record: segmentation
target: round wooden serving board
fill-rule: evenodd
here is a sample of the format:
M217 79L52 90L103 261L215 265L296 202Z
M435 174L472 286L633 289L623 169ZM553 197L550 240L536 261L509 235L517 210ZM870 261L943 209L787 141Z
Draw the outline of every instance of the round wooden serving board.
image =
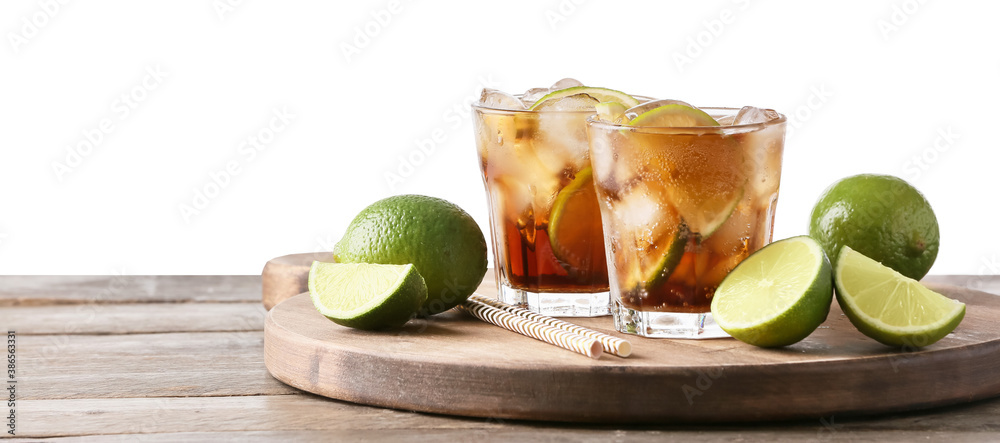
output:
M615 333L610 317L566 319L583 326L629 339L634 353L626 359L607 354L595 360L508 331L452 310L428 320L413 320L397 331L367 332L338 326L316 312L307 293L291 297L270 310L265 323L265 365L271 374L284 383L322 396L359 403L408 410L478 417L599 423L764 421L869 414L909 410L959 403L1000 395L1000 297L954 286L928 285L934 289L968 304L966 318L954 333L930 347L907 351L886 347L858 333L835 303L825 324L801 343L781 349L761 349L730 339L700 340L649 339ZM482 295L495 295L495 285L489 277L479 288Z
M334 262L331 252L303 253L285 255L269 260L262 271L262 302L264 306L268 310L279 303L298 294L308 291L307 279L313 261Z

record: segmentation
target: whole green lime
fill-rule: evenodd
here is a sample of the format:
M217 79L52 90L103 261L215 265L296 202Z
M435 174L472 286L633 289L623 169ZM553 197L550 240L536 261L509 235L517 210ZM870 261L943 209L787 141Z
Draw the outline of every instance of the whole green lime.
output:
M939 228L936 217L930 205L921 193L908 183L897 177L885 175L863 174L843 179L831 185L821 196L812 210L809 235L820 243L835 267L842 247L846 245L912 279L919 280L929 271L937 256L939 245Z
M427 315L440 313L458 305L474 292L484 277L487 265L487 251L484 235L472 217L458 206L442 199L419 195L400 195L377 201L360 212L349 225L343 237L334 247L334 258L340 263L413 264L426 283L427 297L421 310Z

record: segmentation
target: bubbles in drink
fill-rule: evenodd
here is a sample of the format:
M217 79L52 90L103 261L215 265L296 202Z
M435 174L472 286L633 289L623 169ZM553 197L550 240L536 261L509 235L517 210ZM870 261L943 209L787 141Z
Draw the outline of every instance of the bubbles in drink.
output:
M478 108L474 120L484 176L490 198L494 248L501 277L514 288L532 291L585 292L608 291L608 280L600 216L589 173L589 148L586 132L586 117L599 101L586 93L551 99L530 112L500 113ZM482 103L489 107L507 109L526 109L553 91L582 85L574 79L563 79L547 88L532 88L519 98L497 91L484 91Z
M608 256L622 303L631 308L647 311L707 312L716 287L729 272L751 253L768 242L780 170L784 125L775 125L742 130L722 127L687 131L671 131L631 125L631 120L623 126L591 125L589 129L595 182L602 206L608 245L615 250ZM643 121L651 126L702 126L717 122L725 126L764 122L781 117L773 111L751 107L738 111L719 108L700 109L714 120L673 118L678 113L689 112L672 107L650 112L667 105L693 106L676 100L658 100L625 110L630 119L649 112Z

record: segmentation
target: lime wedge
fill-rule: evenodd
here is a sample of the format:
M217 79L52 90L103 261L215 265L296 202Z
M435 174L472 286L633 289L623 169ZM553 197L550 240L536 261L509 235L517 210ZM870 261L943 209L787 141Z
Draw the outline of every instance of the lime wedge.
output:
M616 102L603 102L595 105L596 112L600 120L613 123L618 121L624 114L627 108L623 104Z
M722 329L737 339L756 346L767 347L786 346L802 340L815 330L827 317L833 296L830 263L819 244L807 236L798 236L772 243L759 250L742 261L723 281L715 291L711 306L712 317Z
M618 253L614 254L616 271L621 287L628 291L656 288L671 275L683 257L688 238L687 227L674 208L661 204L641 185L613 205L611 226L619 226L612 229L612 244L609 248L617 249Z
M647 289L654 289L666 280L673 272L683 257L688 238L687 225L681 224L673 232L663 236L659 242L661 246L657 249L661 252L657 255L642 257L637 261L639 267L638 272L640 282L627 283L625 287L630 288L636 287L640 284Z
M679 127L720 126L718 122L705 112L693 107L686 106L681 104L666 104L666 105L655 108L645 112L635 117L629 124L635 126Z
M567 97L580 94L586 94L600 102L615 102L623 104L626 108L635 106L639 104L638 100L631 96L622 92L605 88L581 86L577 86L554 91L542 97L528 109L535 110L547 102L558 100Z
M744 188L739 186L738 191L727 196L721 193L706 201L701 205L702 211L689 211L691 220L690 223L694 231L698 233L700 241L704 241L717 231L732 215L737 206L744 196Z
M589 271L595 268L595 261L605 259L602 239L603 235L602 225L590 222L601 217L594 185L592 167L587 167L576 174L573 180L559 192L553 205L548 226L548 234L553 253L563 267L572 274Z
M400 327L416 314L427 297L427 289L423 279L412 264L390 265L359 263L326 263L314 261L308 279L309 292L314 305L320 313L337 324L359 329L372 330Z
M850 321L864 334L884 344L891 346L920 347L933 344L953 331L965 316L965 305L928 289L921 284L844 245L837 260L834 277L838 302Z

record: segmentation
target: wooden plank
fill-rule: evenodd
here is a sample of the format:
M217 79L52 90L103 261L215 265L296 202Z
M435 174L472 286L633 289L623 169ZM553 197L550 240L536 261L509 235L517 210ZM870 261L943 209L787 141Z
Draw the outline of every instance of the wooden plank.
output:
M215 302L244 302L260 300L261 289L259 276L139 276L115 275L111 276L0 276L0 306L15 306L88 303Z
M18 403L18 437L101 436L121 434L121 439L136 434L158 441L173 441L172 436L191 436L190 440L201 440L200 436L235 438L244 437L341 437L354 441L410 439L444 441L454 438L460 441L631 441L632 437L662 441L677 437L677 441L794 441L823 439L858 441L915 441L937 436L955 436L964 439L994 439L1000 426L1000 401L981 402L965 406L871 419L832 416L817 420L750 425L716 424L709 426L665 425L604 426L584 424L569 425L556 423L514 421L491 419L465 419L361 406L304 394L279 396L224 397L26 400Z
M558 428L446 430L375 430L363 429L299 431L192 432L188 433L100 435L100 442L129 442L137 440L155 442L266 442L285 441L308 442L386 442L395 443L403 441L419 443L460 442L529 442L533 441L579 443L636 442L657 442L672 441L729 443L734 441L749 442L797 443L804 441L841 441L881 443L888 442L942 441L955 442L978 441L995 441L997 435L992 431L912 431L908 430L853 432L847 433L839 430L835 433L820 426L816 429L801 429L689 430L646 430L562 429ZM45 440L62 443L95 441L95 437L62 437Z
M412 321L398 331L370 332L341 327L318 315L306 293L292 298L270 309L265 326L265 362L271 375L295 387L324 396L373 405L468 416L582 422L674 422L757 421L819 417L833 413L881 413L957 403L1000 395L1000 374L996 370L1000 348L1000 297L959 287L934 285L940 292L969 304L964 321L952 334L933 345L909 352L883 345L860 334L835 303L825 324L801 343L778 349L762 349L731 340L656 340L615 333L609 317L572 319L576 324L631 340L634 355L626 359L606 355L596 361L458 314L443 314L427 320ZM357 372L359 365L371 370Z
M449 428L456 429L495 428L500 425L483 420L469 420L367 407L303 394L297 395L230 397L194 397L26 400L18 402L18 435L29 437L86 435L220 431L366 429L422 429Z
M215 332L262 331L266 311L257 301L237 303L153 303L131 304L89 304L6 307L0 310L0 330L14 330L20 335L61 334L122 334L176 332Z
M139 397L201 396L288 394L298 391L272 378L264 368L262 331L249 332L178 333L114 335L49 335L17 337L18 398L23 400L42 399Z
M1000 275L928 275L920 282L951 285L963 287L994 294L1000 296Z

